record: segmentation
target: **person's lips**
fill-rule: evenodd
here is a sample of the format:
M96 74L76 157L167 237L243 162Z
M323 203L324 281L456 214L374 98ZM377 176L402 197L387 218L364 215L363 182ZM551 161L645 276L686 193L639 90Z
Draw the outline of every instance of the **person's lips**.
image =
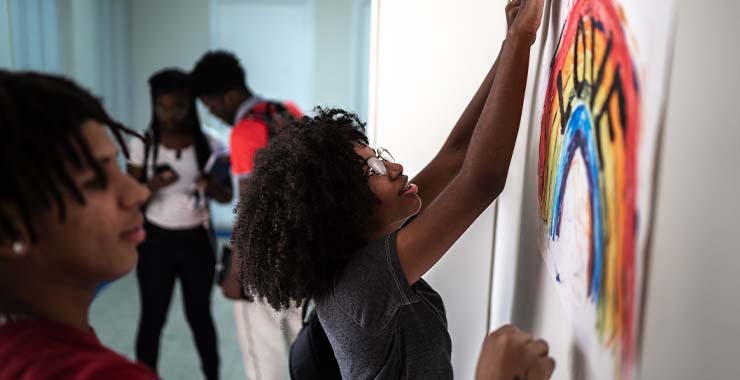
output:
M130 228L124 230L121 234L121 238L133 244L139 244L143 242L146 238L146 232L143 225L143 222L138 222Z
M408 178L409 177L405 176L403 177L404 183L400 191L399 190L399 195L404 196L410 195L414 195L418 193L418 186L412 183L408 182Z
M415 184L411 183L407 183L406 188L406 189L403 194L403 196L405 196L416 195L418 192L418 186Z

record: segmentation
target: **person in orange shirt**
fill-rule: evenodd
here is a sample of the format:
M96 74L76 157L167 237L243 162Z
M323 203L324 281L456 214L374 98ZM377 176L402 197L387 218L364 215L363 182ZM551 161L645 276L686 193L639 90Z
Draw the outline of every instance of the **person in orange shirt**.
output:
M266 100L254 93L247 84L245 72L236 56L226 51L211 51L202 56L191 72L191 83L194 94L203 102L211 113L228 125L233 125L230 137L230 153L232 174L238 181L239 193L245 191L246 179L251 173L257 151L267 146L269 138L278 133L281 127L289 123L288 119L303 117L300 109L291 102L279 102ZM222 286L225 296L235 300L235 316L243 359L248 377L267 380L288 378L288 355L290 346L301 327L300 310L294 307L278 313L262 299L253 299L242 291L236 268L239 268L238 255L234 253Z

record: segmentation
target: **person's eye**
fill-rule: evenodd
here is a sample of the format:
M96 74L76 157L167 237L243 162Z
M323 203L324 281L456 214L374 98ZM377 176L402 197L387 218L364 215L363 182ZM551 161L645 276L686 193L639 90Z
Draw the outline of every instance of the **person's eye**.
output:
M96 176L96 177L89 180L83 183L83 187L86 189L95 190L104 190L107 186L107 181L103 178L100 176Z

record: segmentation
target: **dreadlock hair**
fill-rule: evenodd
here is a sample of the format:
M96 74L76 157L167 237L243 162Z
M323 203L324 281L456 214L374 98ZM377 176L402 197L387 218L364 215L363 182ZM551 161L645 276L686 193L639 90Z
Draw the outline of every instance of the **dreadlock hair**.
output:
M294 120L279 134L270 140L268 146L257 152L253 171L246 180L246 189L240 195L233 235L234 248L241 256L241 274L243 289L246 294L263 297L278 310L320 295L330 287L334 277L364 243L362 234L366 221L379 201L370 190L364 169L365 161L353 150L356 143L367 143L364 124L355 115L340 109L328 109L316 108L317 116Z
M0 71L0 169L3 174L3 181L0 187L0 242L12 241L20 238L20 232L12 219L15 214L20 217L32 241L37 241L37 236L33 223L33 217L56 206L60 220L65 220L66 210L63 195L67 192L78 204L85 205L85 198L71 176L69 165L76 169L91 168L101 182L107 185L108 177L93 156L89 146L80 129L84 123L93 120L108 126L127 158L128 152L121 132L142 137L110 118L102 106L99 100L70 80L62 77L29 72Z
M156 97L169 94L184 94L188 99L189 112L186 118L185 125L186 130L191 134L193 138L198 168L201 173L205 165L211 154L211 148L201 128L201 124L198 115L194 97L192 94L189 75L184 71L174 68L167 68L157 72L150 77L148 82L150 87L151 100L152 104L152 116L149 128L151 132L152 160L152 166L156 166L157 159L161 134L161 127L157 119L155 110L156 106Z
M214 95L221 95L231 90L236 90L249 92L246 83L246 74L237 57L233 54L229 52L221 50L217 50L208 52L202 56L193 69L191 73L193 92L196 97Z

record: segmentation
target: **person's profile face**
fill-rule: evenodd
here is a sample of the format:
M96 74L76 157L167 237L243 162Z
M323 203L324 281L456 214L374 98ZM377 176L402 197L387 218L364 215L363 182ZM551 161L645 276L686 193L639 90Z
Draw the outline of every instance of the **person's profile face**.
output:
M234 121L234 111L231 110L232 107L228 104L226 100L226 96L220 95L205 95L199 97L200 101L204 104L211 114L212 114L228 125L231 125Z
M63 281L76 283L82 286L90 286L122 276L133 268L137 259L136 247L146 238L143 228L144 220L140 209L150 194L147 189L121 170L118 163L118 152L105 127L93 120L83 124L81 131L89 146L93 156L107 176L107 184L89 166L77 169L69 165L72 179L81 192L85 201L81 204L69 194L65 192L62 200L65 206L65 219L60 219L56 206L37 216L33 221L38 237L37 242L31 244L30 255L47 268L53 268L53 273Z
M403 172L403 166L395 162L383 161L385 168L385 174L374 174L370 167L366 164L363 169L368 174L367 181L370 190L381 203L376 205L368 225L375 229L385 229L389 226L395 226L400 227L409 218L418 213L421 207L421 199L418 195L415 187L410 184L409 179ZM378 155L375 149L363 144L355 144L355 152L366 161Z

